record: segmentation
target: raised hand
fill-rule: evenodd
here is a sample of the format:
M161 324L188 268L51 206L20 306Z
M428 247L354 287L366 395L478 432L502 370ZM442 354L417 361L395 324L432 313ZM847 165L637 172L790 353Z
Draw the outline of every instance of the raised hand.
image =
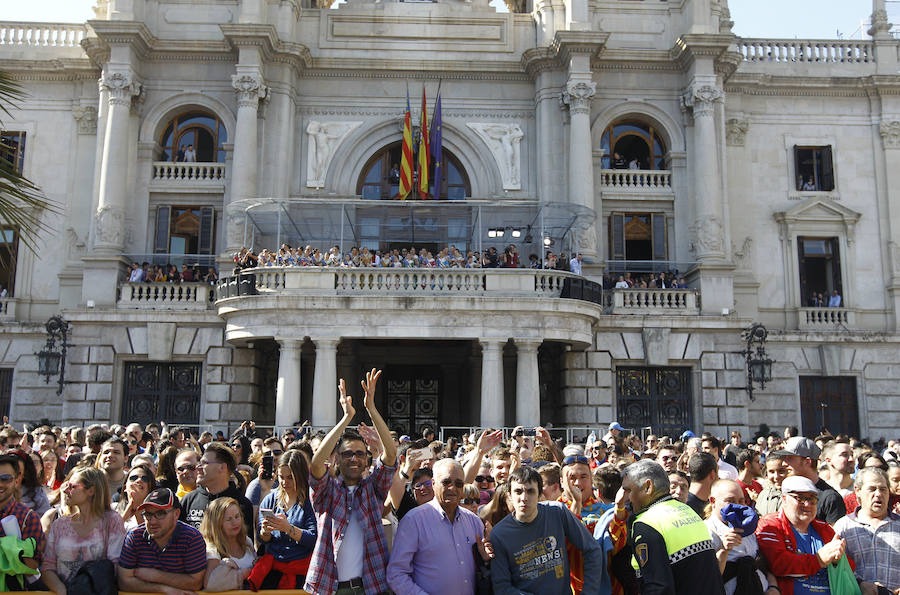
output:
M339 401L345 416L349 419L351 419L355 416L356 412L352 402L352 397L346 394L346 385L343 377L339 382L338 387L340 395Z
M552 448L553 442L552 438L549 433L545 428L541 427L535 427L536 442L542 443L547 446Z
M374 408L374 398L375 396L377 383L383 371L372 368L372 370L366 374L366 380L361 382L362 387L365 392L364 405L367 410Z
M495 447L499 445L502 439L502 430L498 430L491 432L485 430L478 439L477 444L477 449L481 454L485 454Z
M489 561L490 559L494 558L494 551L490 540L490 536L492 529L492 524L487 520L485 523L484 536L478 543L479 552L485 562Z

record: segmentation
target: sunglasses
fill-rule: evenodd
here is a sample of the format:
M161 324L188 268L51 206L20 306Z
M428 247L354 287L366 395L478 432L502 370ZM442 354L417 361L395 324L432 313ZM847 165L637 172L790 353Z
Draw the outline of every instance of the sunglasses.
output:
M197 465L191 464L186 464L181 466L176 469L179 472L195 471L197 469Z
M481 482L489 482L493 483L495 481L493 477L491 476L485 476L479 475L475 477L475 481L480 483Z
M282 455L284 451L282 450L272 450L267 453L264 453L274 456L278 456Z
M476 504L480 503L480 499L476 498L464 498L462 501L463 504L468 505Z
M446 479L441 480L441 485L445 488L452 486L454 486L458 489L462 489L465 484L463 480L459 479L455 480L455 481L448 478L444 478Z
M348 461L354 457L358 459L363 459L367 457L369 453L363 450L346 450L341 453L341 457L346 461Z
M581 456L571 455L573 456L568 456L563 459L563 466L566 466L574 464L585 464L589 465L589 461L585 456Z
M8 483L12 482L15 478L15 476L11 474L0 474L0 483Z
M424 489L430 487L432 487L434 481L430 480L426 480L416 483L414 486L415 489Z
M140 475L128 476L128 482L132 482L141 481L146 484L150 484L150 476L142 474Z

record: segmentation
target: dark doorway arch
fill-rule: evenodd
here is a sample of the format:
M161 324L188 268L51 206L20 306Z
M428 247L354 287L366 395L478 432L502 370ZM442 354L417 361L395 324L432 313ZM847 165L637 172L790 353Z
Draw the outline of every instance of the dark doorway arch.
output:
M665 161L666 148L665 143L657 128L653 125L635 117L627 117L611 124L605 129L601 138L601 146L605 151L603 159L603 168L608 169L614 167L614 156L618 153L627 165L636 159L638 164L638 169L660 170L666 168Z
M223 145L227 142L227 134L224 124L216 117L209 113L201 111L188 111L177 116L170 121L160 138L164 161L177 161L179 150L190 145L194 147L197 162L211 163L215 162L224 163L226 157Z
M399 167L401 160L401 142L399 141L379 149L366 163L358 180L356 192L364 199L392 199L397 197L399 190ZM471 188L468 176L457 157L445 148L441 151L445 159L438 193L432 181L430 195L442 200L462 200L471 197Z

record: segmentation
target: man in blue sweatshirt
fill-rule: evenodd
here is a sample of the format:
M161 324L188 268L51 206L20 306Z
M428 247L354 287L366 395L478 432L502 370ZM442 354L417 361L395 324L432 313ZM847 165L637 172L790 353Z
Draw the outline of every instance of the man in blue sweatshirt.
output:
M601 578L605 572L605 557L599 544L595 541L581 522L560 502L538 502L542 491L542 478L533 468L523 466L516 469L509 478L513 512L494 527L490 539L495 556L490 566L495 595L532 593L551 595L571 593L568 559L566 553L566 540L582 551L584 570L584 595L601 595Z

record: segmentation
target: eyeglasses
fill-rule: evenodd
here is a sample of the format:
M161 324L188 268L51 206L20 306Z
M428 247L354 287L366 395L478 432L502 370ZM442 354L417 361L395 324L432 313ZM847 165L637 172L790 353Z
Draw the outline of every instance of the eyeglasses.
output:
M12 482L15 478L15 476L11 474L0 474L0 483L8 483Z
M278 456L282 455L284 451L282 450L272 450L268 452L263 454L268 454L274 456Z
M130 483L140 481L146 484L150 484L150 476L141 474L139 475L129 476L127 481Z
M234 443L236 444L232 444L232 448L235 449L241 449L242 447L243 446L239 443Z
M425 480L420 482L419 482L414 485L414 489L421 490L419 489L424 489L430 487L432 487L434 481L430 480Z
M145 520L163 520L167 516L171 509L154 512L148 512L146 511L142 512L143 516Z
M353 451L351 450L347 450L340 453L342 458L346 460L349 460L355 457L358 458L367 458L367 452L362 450Z
M808 496L795 493L787 493L791 496L799 503L805 505L816 505L818 501L818 496Z
M465 484L463 480L459 479L455 480L456 481L446 478L441 480L441 484L445 489L451 486L454 486L458 489L462 489Z
M201 459L198 464L198 466L205 466L215 464L224 464L217 461L212 461L204 459Z
M476 498L464 498L462 501L463 504L468 505L476 504L480 503L480 499Z
M564 458L563 461L563 466L566 466L574 464L584 464L589 465L589 461L586 457L582 456L571 455Z
M659 459L664 461L677 460L677 457L673 455L671 456L661 455L663 456L658 457Z
M598 446L594 446L593 448L592 446L592 451L597 452L606 450L606 447Z
M479 475L475 477L475 481L480 483L481 482L488 482L492 483L496 480L491 476L485 476Z
M191 464L187 464L180 466L175 469L179 472L195 471L197 469L197 465Z

